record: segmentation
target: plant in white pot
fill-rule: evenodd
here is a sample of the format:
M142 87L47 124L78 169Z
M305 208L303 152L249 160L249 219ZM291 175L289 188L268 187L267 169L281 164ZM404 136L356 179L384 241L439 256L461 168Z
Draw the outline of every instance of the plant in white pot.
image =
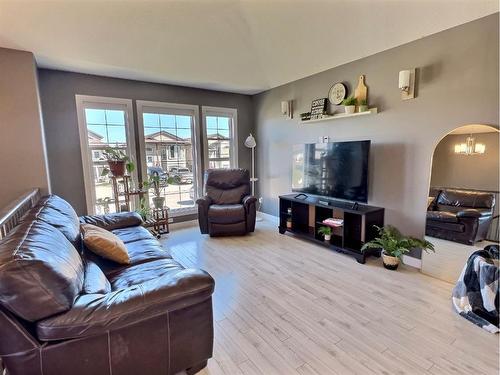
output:
M358 112L364 112L368 111L368 106L367 101L366 99L362 99L357 103L358 105Z
M427 252L431 251L434 252L434 245L428 241L402 235L398 229L392 226L380 227L376 226L379 235L375 239L364 244L361 250L363 251L370 248L373 249L381 249L384 267L390 270L396 270L398 267L402 256L414 248L420 248Z
M351 114L355 113L356 106L357 102L357 99L353 96L351 96L343 100L342 104L344 105L346 115L347 114Z
M151 187L153 190L153 199L152 197L153 204L156 209L160 209L164 207L165 197L161 195L161 191L160 187L161 179L157 172L154 172L149 178L149 179L143 182L143 188L149 190ZM173 177L169 177L165 181L165 185L173 182Z
M331 236L333 232L332 228L328 226L321 226L318 230L318 234L320 234L324 236L324 238L325 242L329 242L331 240Z

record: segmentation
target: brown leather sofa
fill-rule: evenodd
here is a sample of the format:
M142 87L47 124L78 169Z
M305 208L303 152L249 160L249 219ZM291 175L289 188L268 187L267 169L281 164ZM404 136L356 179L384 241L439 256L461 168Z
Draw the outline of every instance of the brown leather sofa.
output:
M430 195L435 197L430 204L428 208L426 222L426 235L461 243L471 245L486 238L492 220L495 201L495 196L491 193L453 189L431 189Z
M195 269L183 269L142 225L141 217L135 213L123 213L100 216L86 216L79 219L69 204L57 196L48 196L40 200L24 217L14 230L0 242L0 355L8 374L58 374L135 374L175 374L181 371L193 374L204 367L212 355L213 339L213 322L211 296L214 289L214 280L206 272ZM131 265L123 266L103 259L91 253L82 246L79 229L80 221L94 224L112 231L125 242L131 261Z
M210 169L205 172L205 196L197 200L199 225L201 233L212 236L243 235L254 231L255 227L256 213L256 198L250 195L250 180L249 171L245 169Z

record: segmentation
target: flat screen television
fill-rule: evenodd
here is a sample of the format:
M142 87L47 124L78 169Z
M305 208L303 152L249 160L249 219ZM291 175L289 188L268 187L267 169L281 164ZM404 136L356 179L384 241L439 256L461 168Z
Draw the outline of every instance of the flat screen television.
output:
M292 190L296 192L331 197L333 198L366 203L368 199L368 168L370 140L361 141L338 142L294 145L293 150Z

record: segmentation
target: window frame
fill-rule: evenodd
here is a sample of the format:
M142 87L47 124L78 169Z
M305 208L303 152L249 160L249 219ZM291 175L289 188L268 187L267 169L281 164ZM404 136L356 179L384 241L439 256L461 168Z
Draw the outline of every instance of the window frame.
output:
M237 108L231 108L207 106L202 106L203 149L204 161L204 168L205 170L209 169L209 161L221 161L229 159L227 158L209 158L208 143L208 139L206 119L207 116L226 117L231 119L229 128L230 134L230 155L229 160L230 164L230 168L238 168L238 137L237 114Z
M137 164L135 148L135 131L132 99L108 97L94 96L75 94L80 142L85 192L85 197L87 209L87 213L91 215L96 213L95 209L96 201L94 179L95 181L94 170L92 167L92 154L88 144L88 133L85 109L89 108L93 109L122 110L125 112L125 119L127 151L130 158ZM131 175L133 181L137 182L137 167Z
M147 165L146 161L143 113L153 113L173 115L187 115L192 117L191 130L192 138L193 160L193 177L195 177L193 183L195 195L195 199L202 196L203 188L203 181L202 177L203 171L203 167L200 150L199 127L199 119L200 114L198 105L183 104L151 101L137 100L136 104L138 124L139 154L141 161L141 174L140 178L143 182L147 177ZM193 207L174 209L172 211L171 217L187 215L192 214L198 211L195 203ZM170 156L169 149L166 154Z

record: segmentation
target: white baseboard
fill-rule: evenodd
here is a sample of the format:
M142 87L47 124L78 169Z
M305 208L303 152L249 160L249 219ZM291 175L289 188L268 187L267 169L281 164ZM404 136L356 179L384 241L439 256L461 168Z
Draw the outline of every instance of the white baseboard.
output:
M404 255L402 260L404 264L418 269L421 269L422 265L422 263L421 259L418 259L410 256Z
M279 224L279 217L275 216L262 212L257 212L257 216L262 218L263 220L277 224Z

